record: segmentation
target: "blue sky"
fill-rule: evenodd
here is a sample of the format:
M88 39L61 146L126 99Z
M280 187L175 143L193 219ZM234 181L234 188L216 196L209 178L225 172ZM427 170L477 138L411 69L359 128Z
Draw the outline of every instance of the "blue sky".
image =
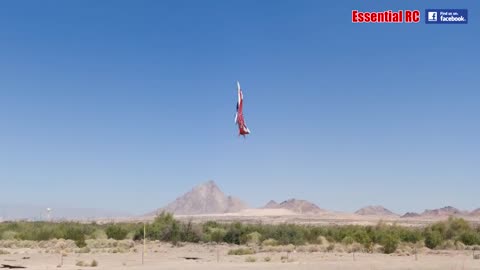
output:
M414 211L450 205L466 209L480 207L478 192L480 188L480 111L479 72L480 68L478 12L480 5L473 1L405 1L392 3L383 1L348 1L324 3L320 1L250 1L29 1L0 3L0 179L2 192L0 203L20 203L102 208L144 213L161 206L200 183L213 178L226 193L242 198L252 206L261 206L272 198L279 201L293 197L311 200L323 208L342 211L353 211L364 205L381 204L397 212ZM418 24L351 24L351 10L375 11L426 8L469 8L469 25L432 25ZM245 140L238 136L234 120L237 79L241 82L245 98L245 117L252 134Z

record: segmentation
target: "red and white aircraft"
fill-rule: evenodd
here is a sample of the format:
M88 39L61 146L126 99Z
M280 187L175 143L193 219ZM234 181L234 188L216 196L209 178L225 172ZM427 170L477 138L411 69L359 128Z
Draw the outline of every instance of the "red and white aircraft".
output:
M250 131L246 125L243 114L243 94L239 83L237 80L237 93L238 91L237 111L235 117L235 123L238 124L239 131L239 135L241 135L245 137L245 135L250 134Z

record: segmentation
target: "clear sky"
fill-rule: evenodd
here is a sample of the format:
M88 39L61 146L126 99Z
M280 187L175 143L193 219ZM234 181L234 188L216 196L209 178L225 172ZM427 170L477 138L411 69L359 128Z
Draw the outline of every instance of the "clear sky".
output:
M342 211L353 211L365 205L381 204L397 212L414 211L451 205L470 210L480 206L480 101L479 4L475 1L265 1L133 1L3 1L0 5L0 203L26 203L125 210L140 214L162 206L202 182L213 178L226 193L242 198L252 206L260 206L272 199L280 201L293 197L313 201L323 208ZM420 24L351 24L351 10L378 11L389 9L422 9L427 8L469 8L469 25L425 25L423 16ZM243 140L234 124L237 79L244 89L245 117L252 134Z

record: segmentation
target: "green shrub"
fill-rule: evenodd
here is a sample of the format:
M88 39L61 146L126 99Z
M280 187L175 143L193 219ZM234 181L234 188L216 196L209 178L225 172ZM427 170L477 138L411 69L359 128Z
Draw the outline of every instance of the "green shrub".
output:
M173 214L163 212L157 216L151 224L146 224L146 238L153 240L158 240L162 241L171 242L175 244L181 240L181 226L179 222L173 218ZM138 240L143 239L143 226L137 229L134 240Z
M239 249L235 249L229 250L228 255L248 255L255 254L255 251L253 249L247 248L237 248Z
M433 249L442 244L443 240L442 234L437 230L427 230L425 233L425 246L431 249Z
M254 232L247 234L247 244L252 245L258 245L260 244L260 240L262 236L261 234L255 231L256 232Z
M345 236L342 241L343 244L346 245L350 245L354 243L355 242L353 238L350 236Z
M90 238L99 240L102 239L107 239L109 238L105 231L102 229L96 229L92 235L90 235Z
M107 227L105 232L108 238L110 239L121 240L125 239L128 233L128 231L120 225L112 224Z
M365 245L371 243L372 241L370 237L366 231L364 230L358 230L353 233L353 238L355 242Z
M265 240L262 243L263 246L276 246L278 245L278 241L274 239L270 238Z
M206 233L205 234L204 238L206 242L214 242L219 243L223 242L226 234L226 230L222 228L208 228Z
M264 247L277 245L290 246L298 246L306 244L321 244L330 251L335 249L335 243L342 243L349 246L353 243L360 243L366 251L371 252L379 245L383 246L386 252L393 252L399 243L411 243L424 242L428 248L453 248L453 242L456 249L463 249L463 245L471 245L480 244L480 227L472 225L463 219L451 218L447 221L434 223L423 229L388 225L380 221L376 226L349 225L345 226L321 226L290 224L251 224L238 222L227 224L210 221L202 224L196 224L189 222L181 222L175 219L171 213L161 213L151 223L146 225L146 239L169 242L175 244L179 242L197 242L201 241L245 245L257 245L261 243ZM0 227L0 238L10 240L16 239L25 241L45 241L55 239L66 239L74 241L79 248L85 247L87 238L90 248L96 245L111 244L104 238L121 239L129 238L135 240L143 240L143 223L119 223L103 225L94 223L60 222L1 222ZM8 243L2 243L2 245L13 245ZM92 243L96 239L104 239ZM445 241L449 242L445 245L441 245Z
M14 240L16 238L17 234L17 232L8 230L9 231L4 231L1 235L0 239L3 240Z
M396 235L387 233L383 235L380 244L381 244L383 248L383 252L386 254L390 254L396 251L397 248L399 243L399 239Z
M461 233L458 237L458 240L462 242L463 244L467 245L471 245L480 244L479 237L476 232L469 230L471 231L465 231Z
M201 227L198 225L191 223L193 222L188 222L186 223L181 223L180 230L180 237L181 241L194 243L198 242L203 238L202 233Z

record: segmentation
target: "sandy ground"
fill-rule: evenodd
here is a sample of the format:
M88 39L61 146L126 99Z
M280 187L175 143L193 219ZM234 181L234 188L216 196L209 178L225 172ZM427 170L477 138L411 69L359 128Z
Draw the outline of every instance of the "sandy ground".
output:
M453 270L480 269L480 260L474 260L471 251L433 251L418 255L418 260L413 256L355 253L355 261L352 253L298 252L293 253L279 252L263 252L251 255L226 255L232 247L227 245L213 246L188 244L182 247L173 247L168 244L153 244L148 245L147 252L142 266L142 246L137 246L137 252L123 253L95 253L77 254L71 253L63 257L63 266L58 267L61 261L61 254L38 254L38 250L24 249L15 249L9 250L12 254L0 255L0 264L21 265L31 269L143 269L147 270L156 269L271 269L279 270L284 269L333 269L337 270L360 269L378 270L383 269L444 269ZM80 261L88 263L95 259L98 263L97 267L85 267L75 265ZM245 262L248 257L256 258L256 262ZM183 257L198 257L198 260L188 260ZM266 257L272 258L270 262L264 262Z

